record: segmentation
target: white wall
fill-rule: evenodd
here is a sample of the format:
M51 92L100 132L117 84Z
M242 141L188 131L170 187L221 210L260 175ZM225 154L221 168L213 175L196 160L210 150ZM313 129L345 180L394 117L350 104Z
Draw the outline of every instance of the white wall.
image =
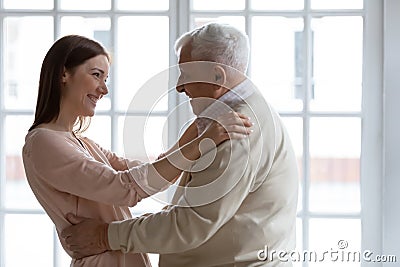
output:
M400 0L385 0L384 12L384 169L383 192L383 253L397 255L397 261L400 262L400 163Z

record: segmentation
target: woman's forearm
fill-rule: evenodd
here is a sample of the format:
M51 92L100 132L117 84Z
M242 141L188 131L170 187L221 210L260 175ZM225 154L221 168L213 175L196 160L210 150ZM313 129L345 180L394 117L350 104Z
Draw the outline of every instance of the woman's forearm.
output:
M196 160L202 155L199 149L200 139L196 138L190 142L173 151L168 154L163 158L153 163L154 168L158 171L165 180L171 181L184 170L189 169L194 162Z
M198 137L197 127L196 123L192 123L185 132L176 145L166 153L166 155L150 165L148 176L149 185L157 189L164 188L185 170L190 170L195 160L197 160L202 154L209 151L226 140L231 139L240 139L251 133L251 129L248 128L252 126L252 124L247 116L235 113L229 113L221 116L219 121L211 123L209 127Z
M151 187L161 190L163 189L176 179L184 170L189 170L192 165L193 165L194 161L201 157L201 153L199 148L200 144L200 139L196 137L193 141L189 142L183 146L168 154L164 157L156 161L149 166L148 173L148 182Z
M184 146L198 137L197 127L196 123L192 123L185 131L181 137L179 139L176 144L171 147L168 151L163 153L162 156L168 155L169 154ZM160 156L159 159L161 158Z

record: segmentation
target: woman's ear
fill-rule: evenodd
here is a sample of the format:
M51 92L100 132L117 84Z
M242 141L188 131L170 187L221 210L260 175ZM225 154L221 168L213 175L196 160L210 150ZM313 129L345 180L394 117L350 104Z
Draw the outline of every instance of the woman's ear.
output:
M63 80L61 80L62 84L65 84L67 82L68 74L68 73L65 67L63 67L63 71L61 79Z

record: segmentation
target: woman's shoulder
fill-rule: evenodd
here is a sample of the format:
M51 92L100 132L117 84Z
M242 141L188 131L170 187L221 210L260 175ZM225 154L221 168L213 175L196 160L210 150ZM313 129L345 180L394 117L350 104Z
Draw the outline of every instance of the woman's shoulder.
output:
M53 130L48 128L41 127L39 128L35 128L28 132L25 138L25 142L32 141L34 140L37 141L41 140L46 141L51 141L55 139L63 139L72 137L70 132Z
M57 131L46 128L37 128L30 130L27 134L25 138L25 142L23 150L26 152L34 150L43 151L47 151L55 148L59 148L59 146L67 143L71 138L71 133L63 131Z

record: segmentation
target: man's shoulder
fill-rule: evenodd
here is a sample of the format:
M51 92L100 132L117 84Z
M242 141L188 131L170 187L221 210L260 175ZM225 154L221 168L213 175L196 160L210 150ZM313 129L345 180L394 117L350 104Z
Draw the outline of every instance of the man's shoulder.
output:
M262 113L266 112L270 112L271 106L259 90L255 88L253 93L245 99L244 99L236 105L233 109L238 112L245 112L249 110L251 110L254 112L262 112Z
M266 126L268 125L269 130L273 130L270 128L273 127L275 118L279 115L270 104L259 91L255 91L254 93L247 98L233 108L237 112L243 114L251 118L252 121L259 127L264 128L263 125Z

